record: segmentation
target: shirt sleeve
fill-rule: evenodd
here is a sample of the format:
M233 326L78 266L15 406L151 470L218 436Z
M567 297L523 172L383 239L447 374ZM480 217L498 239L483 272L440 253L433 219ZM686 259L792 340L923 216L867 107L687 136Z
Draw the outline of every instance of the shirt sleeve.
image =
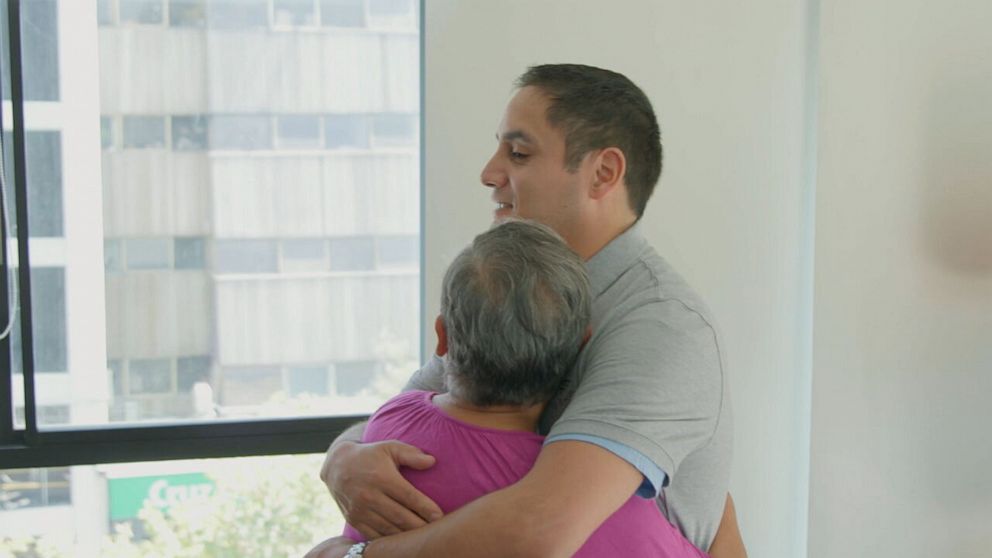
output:
M580 441L596 445L616 455L636 468L643 475L643 481L635 493L640 497L650 499L656 498L667 483L667 474L652 461L638 451L622 444L600 437L581 434L563 434L556 436L550 437L545 440L545 445L550 443L567 440Z
M402 391L405 392L413 390L418 390L436 392L447 392L444 380L444 366L441 358L434 353L429 360L416 372L412 376Z
M603 325L580 356L576 388L571 400L549 432L550 440L565 435L585 435L609 440L643 455L666 474L667 479L677 482L679 466L684 458L707 443L715 432L722 396L722 369L714 330L700 315L674 300L650 301L622 314L616 323Z

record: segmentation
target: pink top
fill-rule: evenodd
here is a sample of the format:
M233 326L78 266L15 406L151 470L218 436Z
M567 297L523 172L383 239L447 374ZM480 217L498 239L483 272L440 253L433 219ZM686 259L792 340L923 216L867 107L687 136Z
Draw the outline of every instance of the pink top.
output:
M398 440L417 447L436 458L435 466L423 471L404 468L401 472L413 485L437 503L444 513L449 513L477 498L515 483L531 469L541 449L544 437L531 432L498 430L468 424L446 415L431 400L434 393L423 391L410 391L391 399L372 416L365 431L363 442ZM574 556L578 557L633 556L668 558L706 558L706 554L696 548L662 515L655 502L635 495L601 525ZM356 530L346 524L344 535L355 540L366 540Z

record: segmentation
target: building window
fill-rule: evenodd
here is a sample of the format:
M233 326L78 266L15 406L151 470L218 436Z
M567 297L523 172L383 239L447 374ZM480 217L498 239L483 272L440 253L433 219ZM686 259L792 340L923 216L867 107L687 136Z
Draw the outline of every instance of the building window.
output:
M317 22L316 18L315 5L313 0L274 0L273 7L274 24L282 26L315 26Z
M367 116L358 114L329 115L324 118L326 143L327 148L355 148L364 149L369 147L369 128Z
M133 359L129 361L128 379L129 383L129 393L134 395L172 393L172 373L170 360L162 357L157 359Z
M335 369L336 391L339 395L357 395L366 390L372 385L378 370L378 364L373 361L355 361L351 362L341 362L335 363Z
M271 118L267 116L233 115L211 116L209 129L210 145L211 149L224 150L251 150L272 149L272 129Z
M176 151L197 151L206 149L208 145L207 117L201 116L173 116L171 120L172 122L172 149Z
M393 236L377 238L377 245L378 263L381 268L415 268L419 261L419 236Z
M214 256L215 268L218 273L273 273L278 271L278 244L271 240L215 240L214 245Z
M169 22L170 26L199 28L204 26L206 21L206 0L169 0Z
M162 0L118 0L120 13L120 23L151 24L160 24L163 22L162 5Z
M321 22L323 26L346 27L364 27L366 24L366 17L364 0L321 0Z
M373 117L373 136L375 145L386 147L409 146L415 145L417 140L416 120L412 115L402 114L378 114Z
M205 265L205 238L176 238L174 241L174 265L175 269L189 270L197 270L204 269Z
M191 357L181 357L177 359L177 388L180 393L188 393L192 391L194 384L202 382L209 382L212 363L212 358L209 356L193 356Z
M165 123L164 118L156 116L125 116L123 120L123 148L165 148Z
M161 238L141 238L139 239L129 239L125 241L127 268L131 270L146 270L167 269L171 267L170 262L169 240Z
M326 366L309 366L307 367L289 367L287 376L289 396L297 396L305 394L318 396L327 395L329 388L329 374Z
M289 115L277 117L277 131L278 147L283 148L318 148L321 144L320 119L316 116L306 115Z
M243 29L259 27L267 27L269 23L268 16L268 0L211 0L207 5L207 22L210 27L229 29Z
M375 265L375 249L373 239L366 237L352 237L330 239L330 270L335 271L362 271L374 269Z

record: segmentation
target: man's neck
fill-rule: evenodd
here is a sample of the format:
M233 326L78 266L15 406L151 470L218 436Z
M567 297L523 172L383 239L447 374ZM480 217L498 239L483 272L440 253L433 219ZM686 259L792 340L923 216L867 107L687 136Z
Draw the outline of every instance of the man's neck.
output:
M500 406L479 407L458 398L449 393L437 394L433 399L434 405L447 415L463 422L477 426L499 430L515 431L536 432L539 419L545 403L527 406L504 405Z
M632 214L623 218L611 219L604 222L592 222L584 224L571 234L566 240L571 248L586 262L590 259L607 245L625 232L636 223L637 219Z

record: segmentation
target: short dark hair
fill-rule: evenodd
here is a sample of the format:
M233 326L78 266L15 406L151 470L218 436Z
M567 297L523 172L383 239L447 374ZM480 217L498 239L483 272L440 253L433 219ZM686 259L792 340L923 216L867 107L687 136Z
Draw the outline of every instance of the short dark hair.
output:
M461 252L446 271L442 289L441 312L448 338L448 352L444 361L449 392L477 406L537 404L551 399L580 352L583 335L590 323L591 301L588 278L583 262L551 228L533 221L509 220L476 237L471 245Z
M566 168L572 171L576 170L584 156L593 150L616 146L623 152L627 163L625 180L628 190L628 201L639 219L642 215L661 173L663 155L658 122L650 102L642 90L624 75L608 70L580 64L545 64L531 67L516 80L516 87L521 88L531 86L538 88L550 97L551 104L547 112L548 123L564 132L566 147Z

